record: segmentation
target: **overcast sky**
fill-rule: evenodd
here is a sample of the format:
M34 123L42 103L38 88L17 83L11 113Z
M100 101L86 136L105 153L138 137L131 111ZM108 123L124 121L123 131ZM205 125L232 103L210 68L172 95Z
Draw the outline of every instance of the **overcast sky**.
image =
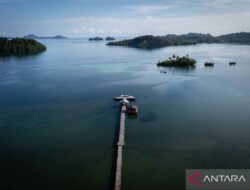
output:
M250 32L250 0L0 0L0 36L22 36L28 34L34 34L42 36L63 35L70 37L111 36L129 37L147 34L162 35L173 33L178 34L193 32L209 33L216 35L244 31Z

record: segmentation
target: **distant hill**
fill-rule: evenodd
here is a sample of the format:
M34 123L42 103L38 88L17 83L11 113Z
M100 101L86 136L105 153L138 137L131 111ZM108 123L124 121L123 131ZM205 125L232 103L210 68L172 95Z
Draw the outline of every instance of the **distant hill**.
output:
M178 45L179 44L188 44L205 43L210 43L214 42L215 39L214 38L211 34L193 33L187 33L189 34L177 35L171 35L161 36L162 39L173 41L174 43Z
M239 33L235 33L223 35L216 37L217 40L221 43L233 43L246 44L250 44L250 33L245 32L241 32Z
M142 36L135 38L131 40L125 40L114 42L110 42L106 45L109 45L123 46L139 48L149 49L160 48L162 47L174 45L172 40L162 39L164 38L160 37L149 35L146 36Z
M40 43L33 39L16 38L12 39L4 38L0 38L0 55L1 57L10 56L24 56L37 54L42 52L46 50L47 49L46 46Z
M66 39L66 37L59 35L58 35L51 37L43 37L37 36L33 34L30 34L23 37L26 39Z
M114 42L110 42L106 45L134 47L136 48L151 49L160 48L169 46L184 45L191 45L203 43L231 43L246 44L250 44L250 33L242 32L240 33L236 33L224 35L219 36L215 37L210 34L192 33L191 33L180 35L171 34L163 36L155 36L149 35L137 37L133 39L125 40Z

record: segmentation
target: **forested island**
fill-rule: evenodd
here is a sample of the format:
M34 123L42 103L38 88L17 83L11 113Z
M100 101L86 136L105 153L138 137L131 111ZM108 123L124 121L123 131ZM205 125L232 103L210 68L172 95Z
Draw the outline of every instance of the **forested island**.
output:
M0 36L0 56L24 56L37 54L42 52L46 50L47 49L46 46L40 43L33 39L15 38L14 39L2 38Z
M186 45L191 45L203 43L229 43L246 44L250 44L250 33L242 32L238 33L223 35L215 37L210 34L192 33L180 35L168 34L170 35L160 36L156 36L150 35L142 36L131 39L114 42L110 42L106 45L115 46L122 46L138 48L147 49L153 49L165 47L169 46Z
M162 61L158 62L157 65L157 66L172 67L194 67L196 65L197 61L194 59L189 57L188 55L181 57L174 55L171 57L169 57L169 59Z
M103 41L103 38L99 37L93 37L95 38L90 38L87 40L92 41Z
M104 40L108 41L112 41L117 40L113 37L106 37L106 39Z

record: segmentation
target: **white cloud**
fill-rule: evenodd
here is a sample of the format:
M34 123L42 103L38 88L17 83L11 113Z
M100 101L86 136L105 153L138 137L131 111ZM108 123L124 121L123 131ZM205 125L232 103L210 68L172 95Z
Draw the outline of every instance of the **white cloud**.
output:
M106 33L105 30L104 30L100 28L86 27L81 27L83 28L72 29L74 30L70 30L66 33L70 33L68 34L72 33L77 35L80 34L89 33L90 35L94 34L92 35L97 34L104 34Z
M216 7L221 7L232 3L232 0L203 0L204 5L206 5Z
M216 35L229 33L234 32L246 31L250 31L250 23L247 21L250 17L250 12L244 12L242 13L218 14L214 14L198 16L189 16L167 17L159 17L150 16L138 18L125 18L103 17L87 17L69 18L49 20L41 22L36 22L39 29L39 27L51 29L50 33L54 33L55 31L59 31L65 35L69 36L84 37L95 35L103 36L107 36L111 35L116 36L135 36L148 34L159 35L163 35L171 33L182 34L182 33L195 32L210 33Z
M173 8L173 6L161 5L138 5L134 6L127 6L127 8L135 12L140 13L147 13L151 12L162 11L167 10Z
M250 0L202 0L202 3L205 5L215 7L222 7L232 4L237 4L246 3L250 3Z

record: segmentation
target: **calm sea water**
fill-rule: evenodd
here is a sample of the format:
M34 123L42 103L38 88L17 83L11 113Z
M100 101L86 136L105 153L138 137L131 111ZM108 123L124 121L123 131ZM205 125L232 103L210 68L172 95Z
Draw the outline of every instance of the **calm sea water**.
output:
M153 51L119 47L108 47L102 42L88 42L82 39L66 40L46 40L42 41L48 48L47 52L34 56L22 58L0 58L0 188L4 190L44 190L67 189L102 190L111 189L114 158L114 144L119 118L119 105L111 100L115 95L128 94L136 96L140 111L138 118L126 118L126 148L124 152L123 183L123 190L149 190L184 189L186 168L250 168L250 46L241 45L205 44L190 46L169 47ZM165 69L166 74L162 73L163 68L157 68L155 63L174 54L181 55L188 54L199 61L196 68L192 70L178 69ZM204 61L212 61L216 63L215 68L204 68ZM229 66L228 61L237 61L237 66Z

